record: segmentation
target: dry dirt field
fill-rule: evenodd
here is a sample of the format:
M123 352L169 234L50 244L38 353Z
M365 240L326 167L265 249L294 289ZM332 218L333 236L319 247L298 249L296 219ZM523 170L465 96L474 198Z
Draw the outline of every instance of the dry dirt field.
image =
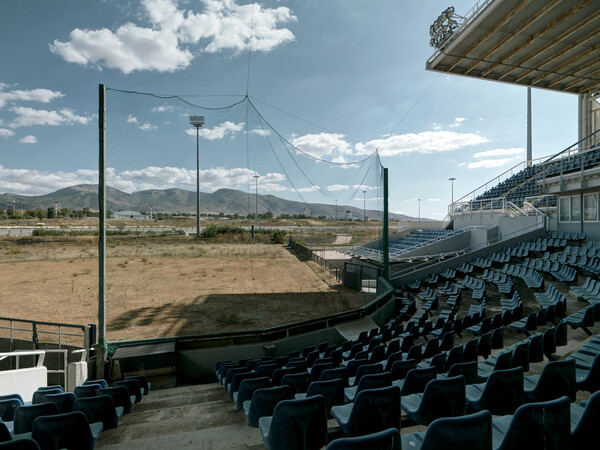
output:
M167 238L110 237L107 244L107 336L110 341L180 335L200 334L262 328L311 318L364 306L372 297L341 287L329 273L311 261L301 261L284 246L275 244L233 244L204 242L183 236ZM3 316L8 317L79 324L97 323L98 269L96 239L89 237L0 238L0 302Z

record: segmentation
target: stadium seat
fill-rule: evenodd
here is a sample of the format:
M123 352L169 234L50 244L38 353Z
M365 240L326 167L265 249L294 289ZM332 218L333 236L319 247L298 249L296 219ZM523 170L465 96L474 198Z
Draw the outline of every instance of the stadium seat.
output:
M247 372L245 373L241 373L235 374L232 378L231 382L228 387L228 394L231 399L235 398L234 397L234 393L238 391L240 383L244 380L248 379L259 378L258 374L254 372Z
M21 439L3 442L0 442L0 448L7 450L40 450L40 448L36 442L32 439L27 438L25 439Z
M76 399L73 407L73 411L79 411L85 414L89 423L103 422L103 430L113 429L117 427L124 412L123 407L116 407L113 398L104 394L100 396Z
M484 410L476 413L460 417L440 418L433 421L428 427L426 432L418 432L402 435L402 448L406 449L423 450L437 450L441 449L446 450L492 450L492 416L489 411Z
M8 428L7 424L3 423L5 422L0 421L0 442L12 441L11 429ZM12 429L12 425L11 423L11 427Z
M383 373L383 367L377 363L373 364L366 364L361 366L357 369L356 376L349 378L349 386L357 386L363 376L373 374Z
M340 438L333 441L327 446L326 450L401 450L401 440L399 430L395 428L390 428L383 431L362 436Z
M137 380L143 390L143 395L147 395L150 393L151 387L151 383L147 381L147 377L143 375L139 375L135 376L129 376L125 377L125 380L131 380L129 379Z
M83 385L75 387L73 392L77 398L95 397L98 390L103 387L99 384L90 384L88 385Z
M34 420L38 417L59 414L59 409L57 405L53 403L38 403L40 404L21 406L15 410L15 414L13 432L14 435L22 434L31 432Z
M295 367L289 367L281 368L281 367L274 370L271 376L271 383L274 387L280 385L282 380L285 375L297 373L300 371ZM254 374L257 377L261 376L257 373ZM241 375L240 373L235 375Z
M331 413L347 436L359 436L377 432L390 428L400 429L400 389L395 386L391 386L383 388L362 390L356 397L354 403L332 407Z
M103 427L102 423L89 423L84 413L78 411L55 415L38 417L34 422L32 429L32 439L36 441L42 449L59 449L63 448L74 449L87 449L92 450L97 442Z
M0 400L0 420L5 422L14 420L14 415L16 408L23 405L23 402L16 398Z
M71 412L76 398L75 394L68 392L67 393L53 394L48 394L43 397L42 402L46 402L55 403L59 408L60 413L64 413Z
M401 380L394 380L392 384L399 387L401 392L401 396L405 396L413 394L422 393L429 382L436 379L437 371L436 367L430 367L428 368L418 368L408 371L405 378Z
M600 390L600 353L595 356L591 366L589 369L583 369L576 367L576 384L577 390L583 390L588 391L593 393Z
M240 383L238 391L233 393L233 399L237 410L242 412L243 408L243 403L248 400L251 400L253 394L257 389L266 388L271 386L270 381L268 377L260 377L244 380Z
M39 389L33 393L32 397L32 401L31 404L33 405L37 404L42 403L42 401L43 397L49 394L60 394L64 392L62 389L57 388L54 388L50 389Z
M570 359L559 361L550 361L544 367L540 375L533 375L524 377L524 400L529 403L534 402L549 401L564 396L569 397L571 401L575 401L576 396L575 361Z
M295 399L300 399L316 395L320 395L324 397L326 402L326 409L328 417L330 416L331 407L337 405L342 405L345 403L344 394L344 383L343 379L337 378L332 380L311 382L306 393L299 393L295 395Z
M499 450L522 449L570 449L570 402L567 396L545 402L526 404L518 408L515 414L492 419L492 435L494 449Z
M571 434L571 449L585 448L592 443L597 443L600 439L600 427L597 426L600 422L600 392L595 392L589 399L584 406L573 403L570 406Z
M465 378L460 375L455 377L444 379L435 379L429 382L425 388L424 393L413 394L406 396L402 396L401 403L401 407L414 422L423 425L428 425L436 418L461 416L465 414Z
M106 380L102 379L98 379L96 380L86 380L83 384L83 385L98 384L102 386L102 388L108 388L108 384Z
M276 405L283 400L289 400L293 398L293 393L291 388L286 385L257 389L253 394L251 400L244 401L243 408L246 419L248 425L256 428L260 417L268 416L272 415Z
M285 375L282 379L281 386L287 386L291 388L293 394L306 392L310 383L310 375L306 372L299 372L301 373L289 374Z
M476 411L488 410L492 415L499 415L514 414L515 410L523 404L523 369L519 367L511 369L493 371L488 378L486 383L480 384L466 385L466 401L468 406Z
M467 385L471 384L480 383L480 380L478 376L478 366L477 362L473 361L458 363L451 365L447 373L443 374L438 374L436 378L449 378L461 375L465 377L465 382Z
M417 362L413 358L408 360L395 361L391 368L392 380L399 380L404 379L409 371L417 368Z
M129 392L125 386L114 386L116 387L104 388L97 390L97 396L104 395L108 395L112 397L116 406L120 406L124 408L124 413L127 414L131 412L133 408L135 401L135 396L130 395Z
M366 374L360 380L357 386L346 388L344 388L344 397L349 402L353 402L357 394L363 390L368 389L376 389L391 386L392 382L391 373L387 372Z
M344 367L340 367L332 369L327 369L322 372L320 377L320 381L325 381L335 379L342 379L344 383L344 387L348 387L349 383L348 370Z
M272 416L261 416L258 423L265 446L268 450L292 450L296 449L317 450L322 448L327 442L327 420L326 401L322 395L314 395L303 399L287 400L280 401L275 407Z

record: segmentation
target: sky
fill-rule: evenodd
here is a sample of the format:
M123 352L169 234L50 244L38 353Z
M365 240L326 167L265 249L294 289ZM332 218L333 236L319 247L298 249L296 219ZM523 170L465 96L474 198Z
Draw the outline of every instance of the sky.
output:
M454 177L454 199L464 196L525 159L526 135L526 88L425 71L425 62L434 53L429 44L429 26L448 5L444 0L268 0L253 2L242 0L78 0L3 0L0 7L0 193L43 194L74 184L97 182L98 156L98 83L114 89L188 96L196 105L225 106L244 99L246 93L274 133L301 151L326 160L347 163L364 159L377 149L382 165L389 169L390 211L417 216L420 203L420 216L443 219L452 195L450 177ZM533 89L533 158L554 154L577 141L577 98L573 95ZM204 129L217 134L202 136L203 143L242 137L247 129L253 137L258 122L222 118ZM261 193L286 196L276 185L284 176L281 170L245 167L220 167L227 172L244 169L246 178L254 172L262 177ZM123 115L123 121L147 136L160 134L157 124L136 113ZM336 180L320 189L335 192L356 185L356 179ZM464 15L473 7L474 0L454 0L457 14ZM177 176L190 175L195 167L180 168L175 158L167 169L180 171ZM166 170L167 166L140 167L137 175ZM360 195L348 196L354 206L362 206ZM187 125L181 132L194 135Z

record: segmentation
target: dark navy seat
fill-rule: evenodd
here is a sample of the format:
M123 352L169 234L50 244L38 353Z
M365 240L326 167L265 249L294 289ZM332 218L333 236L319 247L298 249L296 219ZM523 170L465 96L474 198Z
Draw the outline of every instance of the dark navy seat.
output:
M393 380L399 380L404 379L409 371L417 368L417 362L413 358L408 360L397 361L392 365L391 372Z
M576 386L578 390L583 390L591 392L595 392L600 390L600 353L594 359L592 364L589 369L583 369L576 367Z
M528 376L524 377L524 398L526 402L536 402L552 400L564 396L569 397L571 401L575 401L576 395L575 368L575 361L567 359L560 361L550 361L544 367L541 374Z
M238 373L233 376L231 382L228 387L228 394L231 399L235 398L234 397L234 393L237 392L242 381L247 379L260 378L255 372L247 372L243 373Z
M316 395L320 395L325 398L327 415L330 416L331 407L337 405L342 405L345 403L344 394L344 381L339 378L330 380L313 382L310 384L306 393L299 393L295 395L295 399L300 399Z
M147 396L150 392L151 388L151 383L149 382L148 381L146 376L142 375L138 375L134 376L129 376L125 377L125 380L129 380L132 379L138 381L138 382L143 390L143 394Z
M73 407L73 411L79 411L84 413L90 423L102 422L105 430L112 429L117 427L124 412L123 407L116 407L112 397L105 395L100 396L76 399Z
M410 434L406 434L402 436L402 445L404 449L417 450L492 450L492 416L489 411L484 410L476 413L460 417L440 418L433 421L428 427L426 432L418 432Z
M271 416L264 416L260 418L258 423L266 450L313 450L321 449L327 442L327 423L326 400L320 395L315 395L301 399L280 401L276 406Z
M77 398L81 398L94 397L96 396L98 390L102 388L101 384L90 384L88 385L83 385L75 387L73 392Z
M50 449L60 449L64 448L73 449L87 449L92 450L97 442L103 427L102 423L95 423L89 424L86 416L81 412L77 411L49 416L41 416L34 420L32 431L32 439L38 443L41 448Z
M515 414L492 419L492 435L494 449L499 450L542 449L570 449L570 402L567 396L558 399L545 402L526 404L518 408Z
M390 428L400 429L400 389L395 386L391 386L383 388L362 390L356 397L354 403L332 407L331 413L347 436L359 436L377 432Z
M396 380L391 383L400 388L402 397L412 394L420 393L424 391L427 384L432 380L436 379L437 371L435 367L431 367L427 368L413 369L408 372L404 380Z
M423 425L427 425L437 418L461 416L465 414L465 381L464 377L459 375L455 377L444 379L435 379L429 382L425 388L424 393L413 394L406 396L402 396L401 407L414 422Z
M401 439L399 430L395 428L390 428L383 431L362 436L340 438L333 441L327 446L326 450L401 450Z
M52 394L48 394L43 397L42 402L46 402L55 403L59 408L60 413L64 413L71 412L76 398L75 394L68 392L66 393Z
M53 403L41 403L34 405L20 406L15 410L14 427L14 435L27 433L31 432L34 420L40 416L47 416L59 414L59 409L57 405Z
M97 391L97 396L104 395L108 395L112 397L116 406L120 406L124 408L124 413L127 414L131 412L135 402L135 397L130 395L129 392L125 386L115 386L117 387L103 388Z
M390 372L383 372L381 373L365 374L360 380L357 386L350 387L344 389L344 397L349 402L353 402L357 394L363 390L368 389L374 389L392 386L392 378Z
M28 438L26 439L22 439L3 442L0 442L0 448L7 450L40 450L40 448L34 440Z
M299 372L301 373L288 374L283 377L281 381L281 386L288 386L292 390L292 394L301 393L306 392L310 383L310 376L308 372Z
M469 385L466 386L466 401L469 407L476 411L487 410L494 415L500 415L513 414L517 408L523 404L523 369L520 367L511 369L494 371L489 376L486 383Z
M357 386L363 376L371 374L377 374L383 372L383 367L377 363L369 364L361 365L358 369L355 376L349 378L349 382L350 386Z
M23 406L23 402L16 398L10 398L8 399L0 400L0 420L5 422L14 420L14 414L17 407Z
M600 392L596 392L591 396L587 402L583 402L585 406L571 403L570 408L571 434L571 449L586 448L591 443L597 443L600 439L600 427L597 425L600 424Z
M257 378L248 379L242 381L237 392L234 392L233 397L234 402L238 411L243 411L243 403L248 400L251 400L253 394L257 389L266 388L271 386L270 381L268 377L259 377Z
M445 374L438 374L436 378L448 378L456 376L461 375L465 377L465 381L467 385L472 384L480 383L480 380L478 376L478 366L477 362L473 361L458 363L451 365L447 373Z
M106 380L102 379L99 379L95 380L87 380L82 384L85 385L95 384L99 384L103 387L101 388L108 388L108 384Z
M38 390L33 393L32 398L32 405L42 403L43 397L49 394L60 394L64 392L61 388L42 389L38 388Z
M339 367L332 369L327 369L322 372L320 377L320 381L325 381L333 379L342 379L344 382L344 387L349 387L349 378L347 369L344 367Z
M246 421L249 426L258 427L258 422L260 417L268 416L272 415L276 405L283 400L288 400L292 399L293 395L292 389L286 385L259 389L254 392L251 400L244 401L243 406L244 413L246 417Z

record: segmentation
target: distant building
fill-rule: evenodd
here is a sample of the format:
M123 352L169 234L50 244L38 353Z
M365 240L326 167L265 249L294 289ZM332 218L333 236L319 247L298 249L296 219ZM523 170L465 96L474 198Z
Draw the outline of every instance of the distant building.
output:
M346 209L345 215L345 219L348 220L352 220L352 215L351 211L347 210Z
M112 217L115 219L128 219L143 220L150 219L150 216L147 214L142 214L138 211L117 211L119 212L114 212Z

